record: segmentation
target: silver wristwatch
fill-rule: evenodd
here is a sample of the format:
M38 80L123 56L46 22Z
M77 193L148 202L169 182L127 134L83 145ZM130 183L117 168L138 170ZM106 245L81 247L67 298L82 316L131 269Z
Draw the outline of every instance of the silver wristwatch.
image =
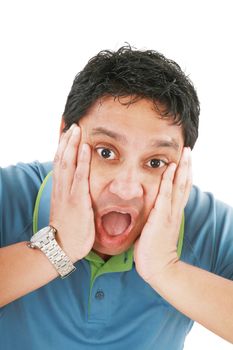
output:
M68 257L58 244L55 238L55 235L57 231L54 227L50 226L46 226L48 227L43 228L33 235L28 246L31 248L39 248L43 252L53 265L61 277L64 278L71 274L76 268Z

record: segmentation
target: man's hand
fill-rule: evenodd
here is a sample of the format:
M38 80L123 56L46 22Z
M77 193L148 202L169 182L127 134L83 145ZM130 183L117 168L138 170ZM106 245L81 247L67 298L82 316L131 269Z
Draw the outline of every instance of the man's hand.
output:
M177 253L177 244L183 211L189 196L192 184L190 149L185 147L176 171L176 165L173 163L168 166L162 177L159 192L144 228L138 240L136 241L134 251L134 257L137 271L146 282L156 284L155 282L165 275L167 270L174 266L179 259Z
M80 129L77 125L73 124L67 132L62 134L54 160L53 179L53 185L51 202L50 225L54 226L57 230L57 239L62 248L66 252L73 262L81 259L89 253L93 245L95 237L94 217L89 190L89 175L91 155L90 146L84 143L79 152L80 134Z

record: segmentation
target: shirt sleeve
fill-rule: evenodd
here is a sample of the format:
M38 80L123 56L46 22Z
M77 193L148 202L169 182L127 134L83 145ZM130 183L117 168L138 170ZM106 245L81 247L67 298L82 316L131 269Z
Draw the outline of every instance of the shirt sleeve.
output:
M29 240L32 233L32 225L34 205L39 188L48 171L48 162L43 165L37 162L34 162L29 164L19 163L16 165L5 168L0 168L0 247L2 247L25 240Z
M184 245L186 248L186 257L183 259L188 262L191 255L193 264L225 278L233 280L233 209L225 203L215 199L211 193L202 192L198 188L194 186L187 206L185 210L185 216L186 220Z

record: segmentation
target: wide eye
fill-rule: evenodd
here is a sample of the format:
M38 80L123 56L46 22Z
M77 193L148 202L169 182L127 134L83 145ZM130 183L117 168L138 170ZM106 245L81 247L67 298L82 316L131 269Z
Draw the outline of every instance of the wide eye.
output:
M160 159L151 159L151 160L147 162L147 165L152 168L160 168L168 164L164 161Z
M98 147L100 148L97 148L97 151L99 155L103 158L108 159L114 159L115 157L115 153L111 150L107 148L102 147Z

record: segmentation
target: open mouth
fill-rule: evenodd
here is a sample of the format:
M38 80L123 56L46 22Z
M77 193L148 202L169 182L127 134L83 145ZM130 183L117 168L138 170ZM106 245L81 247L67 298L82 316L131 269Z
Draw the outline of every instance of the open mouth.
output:
M116 236L124 234L129 231L130 226L132 221L131 216L129 213L125 213L116 211L110 211L101 217L101 222L104 229L107 234L112 236Z
M130 207L111 206L106 208L102 210L98 213L96 222L99 233L104 236L114 238L126 236L131 232L135 225L139 214L138 210L136 208Z

